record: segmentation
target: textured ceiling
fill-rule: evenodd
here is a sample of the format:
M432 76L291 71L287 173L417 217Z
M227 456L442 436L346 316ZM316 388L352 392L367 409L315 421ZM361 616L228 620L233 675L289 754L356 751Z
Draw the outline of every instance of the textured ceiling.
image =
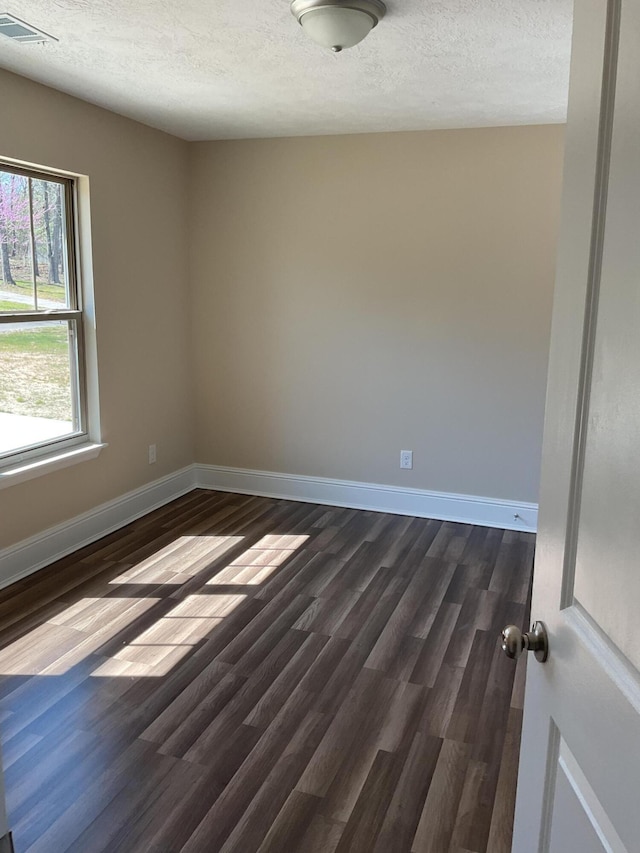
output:
M388 15L360 46L336 55L324 50L308 39L291 14L286 0L75 0L0 0L0 11L8 11L60 39L57 44L23 45L0 39L0 66L190 140L384 131L557 122L565 120L572 16L572 0L388 0Z

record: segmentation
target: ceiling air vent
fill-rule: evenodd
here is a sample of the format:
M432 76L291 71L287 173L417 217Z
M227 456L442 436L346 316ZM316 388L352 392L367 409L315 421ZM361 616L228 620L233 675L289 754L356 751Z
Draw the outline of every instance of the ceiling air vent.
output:
M9 13L0 13L0 34L17 42L26 43L33 43L56 42L56 38L38 29L14 16Z

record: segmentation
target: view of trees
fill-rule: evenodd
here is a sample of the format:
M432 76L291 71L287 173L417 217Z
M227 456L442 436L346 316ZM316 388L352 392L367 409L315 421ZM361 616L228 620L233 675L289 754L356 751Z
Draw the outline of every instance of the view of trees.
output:
M69 323L49 317L37 322L24 313L40 309L63 308L67 300L65 276L66 261L65 186L62 182L23 175L0 169L0 312L13 314L9 321L0 325L0 415L3 419L0 434L0 456L25 444L25 417L42 421L30 438L46 441L59 434L71 431L73 411L71 370L75 356L69 342Z
M15 286L20 282L32 282L34 271L37 280L54 285L64 285L64 257L63 252L64 230L64 189L60 183L32 178L0 170L0 284Z

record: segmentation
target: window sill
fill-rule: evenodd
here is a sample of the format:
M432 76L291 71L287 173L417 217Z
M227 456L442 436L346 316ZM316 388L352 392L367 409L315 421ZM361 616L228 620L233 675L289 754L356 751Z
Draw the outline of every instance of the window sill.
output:
M63 451L59 451L43 457L38 458L28 462L21 462L11 467L0 470L0 490L8 487L75 464L96 458L107 444L102 443L87 443Z

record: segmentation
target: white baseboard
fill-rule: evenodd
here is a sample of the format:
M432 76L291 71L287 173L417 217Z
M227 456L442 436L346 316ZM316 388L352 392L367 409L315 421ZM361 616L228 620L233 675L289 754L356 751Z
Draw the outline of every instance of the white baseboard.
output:
M215 490L429 518L513 530L536 532L538 508L535 504L350 481L205 465L192 465L113 500L10 547L0 551L0 589L87 545L196 488Z
M430 518L476 525L531 532L537 531L538 504L481 497L340 480L206 465L195 465L195 477L198 488L233 492L337 506Z
M97 507L70 520L48 529L0 552L0 589L83 547L192 490L195 485L195 466L190 466Z

